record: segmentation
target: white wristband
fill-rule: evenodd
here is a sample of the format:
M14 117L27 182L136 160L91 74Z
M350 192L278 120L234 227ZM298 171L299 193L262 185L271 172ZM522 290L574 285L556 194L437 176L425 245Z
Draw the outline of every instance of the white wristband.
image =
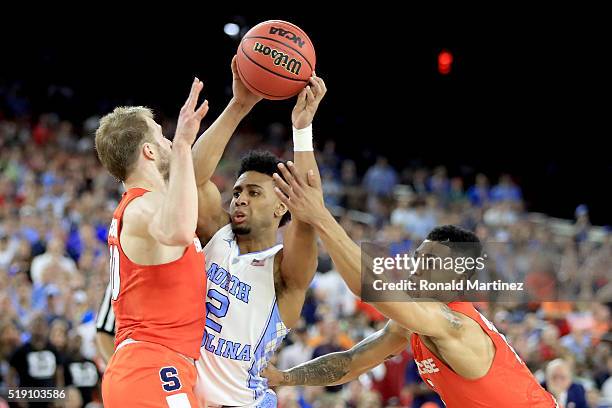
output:
M293 126L293 143L295 152L310 151L314 151L313 144L313 139L312 124L307 127L302 129L297 129Z

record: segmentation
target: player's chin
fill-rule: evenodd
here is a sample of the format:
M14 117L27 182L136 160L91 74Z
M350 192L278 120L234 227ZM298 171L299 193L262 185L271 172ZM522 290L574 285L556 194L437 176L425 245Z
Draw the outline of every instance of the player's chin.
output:
M250 233L251 229L248 225L244 225L244 223L242 223L238 225L233 222L231 224L232 228L232 232L237 235L246 235Z

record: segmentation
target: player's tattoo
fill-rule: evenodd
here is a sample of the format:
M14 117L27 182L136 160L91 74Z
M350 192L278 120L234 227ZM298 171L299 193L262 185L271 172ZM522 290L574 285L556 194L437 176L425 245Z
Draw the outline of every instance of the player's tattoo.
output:
M361 357L368 359L366 353L372 349L379 347L384 341L386 336L391 335L388 327L366 338L356 345L351 349L346 351L333 353L322 356L283 372L283 382L279 385L303 385L314 386L329 385L338 382L350 374L352 369L351 364L355 362L358 366ZM385 360L395 357L391 354L385 358Z
M461 320L455 315L453 313L451 309L446 305L441 305L441 308L443 316L449 321L451 328L455 329L456 330L460 329L462 326Z
M345 352L339 352L326 355L291 369L283 374L283 385L305 385L314 386L331 384L343 378L349 371L349 366L352 358Z

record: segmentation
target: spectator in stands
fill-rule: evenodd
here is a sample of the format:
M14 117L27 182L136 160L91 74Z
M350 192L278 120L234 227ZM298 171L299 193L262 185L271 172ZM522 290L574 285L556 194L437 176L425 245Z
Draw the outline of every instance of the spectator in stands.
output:
M490 199L490 190L488 178L484 174L480 173L476 175L476 181L474 185L468 189L467 193L468 197L472 204L478 207L482 207L488 204Z
M612 404L612 355L609 355L606 360L606 372L601 374L603 374L601 378L605 378L602 383L601 388L601 396L604 401L609 404Z
M9 361L10 367L8 385L15 387L55 387L63 385L62 357L58 352L49 342L49 328L46 321L42 315L38 314L32 320L30 326L30 339L20 347L15 350Z
M77 270L74 260L64 255L64 243L58 239L54 239L48 243L46 252L37 256L32 260L31 271L31 278L34 283L41 283L43 279L43 273L49 268L53 268L56 273L67 273L71 275L75 275Z
M509 174L504 174L500 176L498 184L494 186L491 190L490 196L492 201L501 201L518 202L522 200L522 193L520 189L514 182Z
M82 342L82 337L75 333L71 333L68 341L67 354L64 363L64 380L66 386L74 386L79 390L84 406L95 399L100 400L99 390L101 375L94 361L86 358L81 354Z
M293 330L290 335L293 344L286 347L278 353L277 366L281 369L288 369L309 360L313 353L313 349L307 345L309 335L308 334L306 325L302 323Z
M363 185L368 194L379 196L388 197L392 194L394 188L398 182L398 174L389 164L387 158L380 156L377 159L375 164L368 169L364 177Z
M561 407L588 408L585 389L582 385L573 382L571 369L568 363L561 359L557 359L550 362L546 367L546 382L541 385L553 395Z
M418 368L413 359L408 365L405 374L405 382L407 390L412 397L412 401L411 408L419 408L429 402L436 404L437 407L442 408L444 406L438 394L431 390L423 381L418 372Z
M436 226L438 222L434 209L430 206L424 198L420 197L413 201L410 209L405 214L403 218L403 223L407 232L409 233L411 237L417 240L421 240L425 238L428 232Z

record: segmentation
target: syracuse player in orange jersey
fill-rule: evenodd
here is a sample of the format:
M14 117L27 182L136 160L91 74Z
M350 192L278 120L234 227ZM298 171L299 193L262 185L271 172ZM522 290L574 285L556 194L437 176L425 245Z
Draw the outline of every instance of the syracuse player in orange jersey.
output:
M189 97L181 109L173 142L165 139L150 110L142 107L118 108L101 119L95 141L99 158L110 173L125 184L126 192L114 213L109 233L112 298L117 324L114 354L103 377L102 392L105 407L198 407L193 391L196 379L194 360L198 358L204 327L205 304L203 296L206 284L204 253L195 233L197 224L198 198L191 149L203 118L208 110L207 100L196 110L202 83L196 78L193 83Z
M376 308L391 319L383 330L373 334L349 350L323 356L288 370L280 372L270 365L263 375L269 378L270 385L328 385L345 383L401 352L411 343L414 356L420 375L430 388L437 392L448 408L552 408L557 406L553 397L542 388L521 359L494 326L468 302L453 301L457 294L448 292L416 293L416 297L426 297L429 301L381 302L372 303ZM313 188L314 180L305 181L298 173L282 168L283 179L275 175L277 197L287 205L293 217L313 225L337 268L352 291L359 296L361 292L361 249L348 236L325 207L320 189ZM474 233L450 225L433 228L416 252L416 257L448 259L469 255L476 259L481 253L480 242ZM435 283L469 278L467 273L459 276L453 271L419 268L415 271L416 278Z

